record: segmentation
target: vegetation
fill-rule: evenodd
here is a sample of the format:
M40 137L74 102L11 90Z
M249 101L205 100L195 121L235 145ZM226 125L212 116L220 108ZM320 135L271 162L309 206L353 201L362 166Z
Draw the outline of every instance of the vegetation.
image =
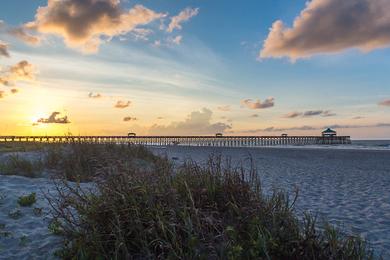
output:
M270 197L263 194L255 168L245 171L243 167L234 170L228 162L222 162L220 158L211 158L206 166L202 167L191 161L184 164L181 168L173 170L170 164L167 160L156 157L141 147L80 145L71 147L73 153L57 156L51 150L48 157L54 167L63 170L67 180L86 180L94 178L98 188L94 190L89 190L65 181L57 186L58 196L48 198L53 210L55 221L51 226L52 233L61 233L65 239L64 248L58 255L66 259L74 258L87 259L237 259L371 259L372 253L365 241L358 237L344 235L329 224L320 228L312 216L306 214L303 220L298 219L294 211L295 196L292 200L287 194L275 191ZM140 159L150 165L137 166ZM64 153L61 149L55 152Z
M0 155L1 153L20 152L24 152L41 150L45 145L45 144L30 142L0 142Z
M150 167L154 167L156 163L164 161L163 159L152 154L144 146L133 146L109 144L83 144L75 143L67 145L51 145L47 147L45 158L45 166L50 169L56 170L61 176L70 181L81 182L90 181L97 178L102 178L107 175L123 171L124 168L139 168L143 170L149 170Z
M24 158L17 154L13 155L10 155L3 160L0 164L0 173L6 175L18 175L28 177L38 177L42 170L43 170L43 166L41 161L32 161Z
M36 203L36 192L35 194L34 192L30 194L25 196L20 196L17 201L20 206L25 207L29 207Z

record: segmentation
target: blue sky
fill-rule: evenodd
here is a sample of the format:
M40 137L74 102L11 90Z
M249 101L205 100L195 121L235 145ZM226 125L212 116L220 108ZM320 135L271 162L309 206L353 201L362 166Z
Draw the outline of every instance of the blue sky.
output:
M279 134L286 131L293 134L318 134L324 126L336 126L339 132L357 138L390 138L390 122L388 101L390 97L390 80L388 73L390 66L390 39L373 25L371 30L375 32L371 38L379 39L380 45L375 45L373 40L362 37L352 38L361 33L353 23L360 23L358 16L352 17L349 22L336 27L335 20L342 15L336 12L334 6L321 6L323 0L315 0L309 6L303 1L123 1L115 8L125 13L139 4L161 16L148 23L138 25L125 33L106 35L102 32L97 32L101 40L97 50L92 53L83 52L70 37L57 34L44 26L35 16L39 7L48 7L48 1L4 0L0 12L0 20L4 21L0 35L0 41L6 44L10 57L0 57L3 76L9 74L7 70L22 60L27 60L33 69L34 80L14 79L18 94L8 94L0 100L0 112L6 114L0 134L12 132L34 134L60 133L68 131L87 134L122 134L131 129L139 133L150 134L160 131L175 134L212 134L216 131L222 131L228 134ZM308 24L314 22L308 19L302 27L294 28L293 21L309 8L315 11L319 8L330 17L335 16L334 21L318 25L325 36L318 45L310 34L315 34ZM32 46L8 31L17 28L26 30L26 24L34 20L36 27L25 32L40 38L40 43ZM55 110L70 118L70 124L38 124L30 121L49 116ZM171 32L166 32L171 19L187 8L198 11ZM285 27L294 29L275 42L270 40L270 29L277 20L283 21ZM270 43L269 57L259 57L267 38ZM114 105L119 100L132 102L127 108L115 109ZM383 18L384 14L374 14L370 9L356 9L363 14ZM355 6L346 4L338 12L352 10ZM348 31L344 36L333 32L345 27ZM147 35L142 37L134 28L148 30ZM90 92L100 94L101 98L88 98ZM365 5L368 0L347 0ZM272 98L272 105L263 107L264 102ZM1 91L7 93L9 86L4 85ZM314 111L313 116L305 116L307 111ZM112 0L89 0L84 2L108 1ZM71 4L77 0L61 0ZM135 119L124 122L125 116ZM378 4L386 5L386 1L379 0ZM297 113L295 117L286 118L293 113Z

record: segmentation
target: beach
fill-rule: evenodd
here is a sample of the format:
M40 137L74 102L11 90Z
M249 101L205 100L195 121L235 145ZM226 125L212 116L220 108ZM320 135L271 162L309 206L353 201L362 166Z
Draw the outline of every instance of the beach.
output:
M361 235L369 240L376 252L390 258L390 151L381 149L349 149L315 148L306 147L298 148L239 148L183 147L177 146L164 149L155 148L153 152L175 159L177 165L189 158L200 163L205 163L210 155L219 155L225 158L230 158L233 164L238 166L240 162L248 162L249 157L254 160L265 191L270 192L276 187L286 190L292 194L295 189L299 188L299 196L295 206L297 211L300 215L305 211L309 211L333 224L339 225L343 231Z
M293 195L295 190L299 189L299 196L294 208L301 217L305 211L309 211L317 216L320 221L328 221L335 224L348 234L357 234L367 239L377 255L382 255L385 259L390 256L390 179L390 151L385 149L349 149L322 147L300 147L278 148L274 147L254 148L191 147L190 147L176 146L167 147L149 147L151 151L158 155L165 156L178 166L190 158L200 164L205 164L210 156L221 156L223 161L230 159L233 167L249 167L252 160L256 167L266 194L271 194L274 189L282 189ZM0 176L0 194L2 198L0 205L0 221L8 235L0 237L0 259L28 259L32 257L36 259L52 259L54 252L61 248L61 238L50 233L48 226L50 219L50 207L43 195L44 191L54 193L54 182L46 178L30 178L18 176ZM37 202L31 207L21 207L16 203L19 196L29 194L34 191L37 195ZM21 216L15 218L10 217L10 213L20 209ZM28 159L40 153L24 153ZM35 208L42 209L40 214L36 214Z

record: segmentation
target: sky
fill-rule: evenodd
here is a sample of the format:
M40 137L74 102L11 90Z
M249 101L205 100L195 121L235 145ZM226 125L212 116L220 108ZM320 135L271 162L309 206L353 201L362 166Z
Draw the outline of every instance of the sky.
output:
M326 126L336 129L339 135L349 135L355 139L390 139L390 17L388 0L313 0L309 1L265 0L232 1L228 0L198 1L136 0L2 0L0 13L0 135L126 135L129 131L142 135L211 135L217 133L228 135L319 135Z

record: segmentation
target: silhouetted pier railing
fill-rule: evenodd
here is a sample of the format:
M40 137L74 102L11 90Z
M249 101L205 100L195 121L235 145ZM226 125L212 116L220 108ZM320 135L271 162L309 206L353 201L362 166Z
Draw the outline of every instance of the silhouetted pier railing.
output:
M30 142L53 143L90 143L103 144L107 143L122 144L132 144L154 146L167 146L171 145L190 146L209 146L232 147L255 147L270 146L293 145L321 145L344 144L350 144L351 140L349 136L334 136L330 137L316 136L0 136L0 142Z

